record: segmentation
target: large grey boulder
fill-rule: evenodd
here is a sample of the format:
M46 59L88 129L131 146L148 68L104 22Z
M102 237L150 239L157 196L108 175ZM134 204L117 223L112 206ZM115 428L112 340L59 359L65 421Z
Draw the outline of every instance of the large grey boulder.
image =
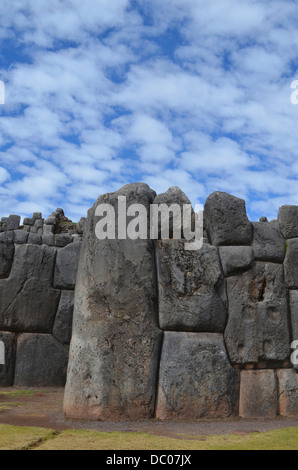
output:
M272 370L245 371L241 371L240 401L239 404L239 415L244 418L274 418L277 416L278 404L277 400L278 394L277 380L275 375L275 371L271 369Z
M210 243L217 246L228 245L250 245L252 234L252 227L251 223L248 219L246 213L245 201L236 197L223 192L214 192L206 199L204 210L204 225L206 229Z
M104 420L111 419L136 419L152 417L154 412L161 339L163 333L158 329L157 300L153 243L146 239L99 239L95 233L96 227L100 220L96 210L99 205L105 203L114 207L118 218L118 196L126 196L128 205L135 203L143 204L148 210L156 195L147 185L135 183L125 186L115 193L102 195L89 211L84 234L75 294L75 302L72 339L64 402L64 410L67 417Z
M31 387L50 386L63 387L65 384L68 359L68 352L52 335L46 334L31 334L25 333L18 336L15 375L15 380L14 385L17 387Z
M298 238L294 238L287 241L286 254L284 262L284 266L285 280L286 286L290 289L298 289Z
M291 290L289 293L290 303L291 321L292 331L292 335L293 341L298 341L298 290Z
M58 250L57 255L55 268L54 275L54 287L58 289L68 289L73 290L75 287L76 279L80 257L81 243L79 242L77 243L71 243L63 248Z
M157 407L156 408L156 418L163 419L188 418L192 419L201 418L225 418L236 415L238 411L238 396L239 390L238 371L233 368L229 362L224 345L223 336L219 334L175 332L166 332L164 338L159 375Z
M279 394L278 393L279 406L279 411L281 415L286 416L298 416L298 374L292 369L281 369L277 371L278 384L278 388Z
M178 206L177 207L177 214L172 212L168 212L169 216L170 217L166 217L167 213L166 211L164 219L165 220L161 220L160 213L157 221L156 219L156 225L158 225L158 239L162 238L162 228L166 226L165 221L168 220L169 224L169 234L168 238L172 239L175 234L174 230L175 224L180 231L180 236L174 238L184 238L183 211L183 206L187 205L191 208L190 213L191 216L187 222L186 226L190 229L194 230L195 226L194 212L191 207L191 203L189 199L182 190L178 187L174 186L169 188L165 193L160 194L156 196L153 202L154 205L158 205L161 209L163 204L169 208L174 205Z
M62 291L61 294L58 310L57 312L53 329L53 336L64 345L69 345L70 343L72 331L72 324L74 304L74 291Z
M281 233L279 226L277 222L273 223L265 222L256 222L252 224L253 226L253 237L252 246L254 253L254 259L262 261L269 261L278 263L282 263L284 259L285 253L286 242Z
M211 332L217 333L225 331L226 315L224 280L216 247L206 244L198 251L186 251L182 240L158 240L156 244L156 254L160 328L164 330Z
M239 271L243 271L249 269L251 265L253 258L253 252L252 247L248 246L226 246L218 248L223 271L225 277L239 273Z
M289 360L290 354L290 336L288 324L288 314L287 291L284 284L283 266L273 263L255 262L251 270L227 279L227 292L229 308L228 320L225 335L226 344L230 359L233 364L240 364L251 363L266 366Z
M6 228L7 231L18 230L20 222L20 216L16 215L10 215L8 218Z
M0 387L10 387L14 385L15 360L16 352L15 343L16 345L16 339L14 333L0 331L0 340L4 345L4 364L0 364Z
M37 332L50 333L52 330L61 292L52 288L52 283L56 252L55 249L46 246L34 245L16 245L14 260L9 278L0 281L0 330L8 330L18 332Z
M8 277L10 273L14 257L14 244L10 242L4 243L0 243L0 279L4 279Z
M298 206L290 205L284 205L279 208L278 217L278 221L282 234L285 239L294 238L298 237Z

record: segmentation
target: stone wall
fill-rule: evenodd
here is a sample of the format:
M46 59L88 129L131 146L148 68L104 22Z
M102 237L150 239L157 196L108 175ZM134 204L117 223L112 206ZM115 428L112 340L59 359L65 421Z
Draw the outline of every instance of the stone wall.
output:
M127 206L138 202L149 208L151 203L186 204L190 201L178 188L170 188L167 193L157 195L146 184L130 184L113 193L102 195L77 227L69 227L69 233L58 233L62 215L59 210L41 224L39 216L24 220L24 228L20 231L16 227L17 220L13 217L3 221L3 231L0 235L0 339L6 344L7 360L5 367L0 365L0 385L64 385L67 360L68 366L64 405L65 415L71 418L109 419L179 418L186 419L242 417L248 418L298 415L298 374L291 362L291 343L298 338L298 206L284 206L279 209L278 220L269 222L264 216L259 222L248 221L244 201L226 193L216 192L209 196L204 207L204 244L199 251L187 251L183 240L168 239L100 240L95 236L96 209L99 204L109 203L117 210L118 196L126 196ZM75 294L72 337L68 359L74 288Z
M0 340L5 344L5 365L0 365L0 386L65 386L69 345L71 337L75 282L79 259L84 222L83 218L77 226L65 217L62 209L58 209L45 221L40 213L35 213L32 218L24 218L24 225L20 226L20 216L2 218L0 228Z

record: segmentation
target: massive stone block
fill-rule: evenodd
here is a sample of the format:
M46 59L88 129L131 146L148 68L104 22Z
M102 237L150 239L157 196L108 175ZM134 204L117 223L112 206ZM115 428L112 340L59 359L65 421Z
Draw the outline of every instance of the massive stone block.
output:
M282 362L289 359L290 351L289 314L287 300L287 292L284 284L283 265L271 263L255 262L251 270L227 279L227 291L229 307L229 312L227 326L225 332L225 339L230 359L233 364L253 363L259 366L269 366L277 362Z
M282 369L277 371L278 385L278 393L279 413L284 416L298 416L298 374L292 369Z
M250 268L253 258L253 252L252 247L248 246L228 246L226 247L219 247L219 253L221 261L223 272L226 277L232 275L236 274L237 272L246 270Z
M298 341L298 290L293 290L289 292L290 298L290 303L291 319L292 333L292 337L293 341Z
M298 237L298 206L290 205L284 205L279 208L278 217L278 221L282 234L285 239L294 238Z
M287 287L290 289L298 289L298 238L294 238L287 241L287 248L284 263L285 282Z
M225 418L238 414L238 373L230 364L227 356L222 335L205 333L165 332L161 358L158 389L158 397L156 411L156 417L162 419L183 417L192 419L201 418Z
M169 234L168 238L172 239L174 235L174 229L176 224L180 229L180 236L177 238L184 238L183 211L183 206L187 205L191 207L191 203L189 199L183 192L180 188L176 187L171 187L164 193L160 194L155 197L153 204L161 206L162 204L170 207L174 204L180 206L179 215L180 220L174 220L174 215L170 211L169 216ZM195 226L195 215L193 210L191 208L191 216L187 222L186 228L194 230ZM161 221L159 216L158 225L158 238L163 238L161 233L162 225Z
M0 279L4 279L8 277L10 273L12 264L13 263L14 253L14 245L12 242L2 243L0 241Z
M63 344L68 345L70 344L72 329L72 324L74 304L74 291L62 291L61 294L58 310L57 312L53 329L53 336L57 339Z
M245 201L223 192L214 192L206 200L204 211L204 225L207 231L209 241L214 245L250 245L252 234L252 226L246 215Z
M224 302L224 280L221 271L217 248L206 243L199 251L186 251L182 240L158 240L156 244L157 271L159 294L159 326L164 330L212 332L223 332L226 321L226 308Z
M52 330L61 292L52 288L52 279L56 254L55 250L47 246L31 245L16 245L13 265L8 279L0 280L0 330L6 330L18 332L37 332L50 333Z
M135 203L143 204L149 211L149 205L154 201L155 193L145 184L132 184L124 187L115 193L102 195L89 211L84 235L76 287L72 339L70 349L70 356L64 402L64 410L67 417L104 420L123 418L135 419L152 417L154 413L159 359L162 334L158 328L157 299L153 245L151 240L109 239L99 240L95 234L96 225L100 219L95 214L98 204L108 203L115 207L117 217L118 196L126 196L128 205Z
M63 387L65 384L68 359L68 352L52 335L46 334L31 334L25 333L18 336L15 375L15 380L14 385L18 387L27 387L52 386Z
M15 360L16 353L15 342L15 334L8 332L0 332L0 341L4 343L4 360L5 364L0 364L0 387L8 387L14 385Z
M253 225L253 238L252 247L254 252L254 256L256 260L267 261L282 263L284 259L285 253L285 247L286 245L285 240L282 235L278 224L273 222L254 222Z
M257 371L241 371L240 388L240 392L239 415L244 418L273 418L277 416L278 412L278 401L277 403L278 394L277 381L274 370L261 370Z
M71 243L64 247L58 250L54 275L54 287L60 289L68 289L73 290L75 287L77 273L80 255L81 246L81 242L76 243Z

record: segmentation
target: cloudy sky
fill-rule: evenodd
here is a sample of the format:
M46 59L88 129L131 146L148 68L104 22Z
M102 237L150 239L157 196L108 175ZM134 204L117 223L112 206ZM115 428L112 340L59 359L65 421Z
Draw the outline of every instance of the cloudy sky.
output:
M30 216L33 211L42 211L45 217L58 207L63 207L67 216L77 221L102 193L114 191L127 183L141 181L148 183L158 194L174 185L179 185L194 203L203 203L208 195L216 190L225 191L245 199L250 220L257 220L261 215L276 219L279 206L283 204L298 204L298 106L291 103L291 83L298 78L298 5L294 0L0 0L0 79L5 83L6 101L0 108L0 216L6 216L11 213Z

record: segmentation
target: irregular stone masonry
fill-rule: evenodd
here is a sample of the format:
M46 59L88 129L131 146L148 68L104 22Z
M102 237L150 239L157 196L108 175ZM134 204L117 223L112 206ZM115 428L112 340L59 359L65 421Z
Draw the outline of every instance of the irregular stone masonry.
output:
M5 365L0 365L0 386L12 385L27 386L65 385L64 411L67 417L107 420L156 418L215 419L239 415L246 418L298 415L298 374L292 361L292 342L298 339L298 206L281 206L277 220L269 222L264 216L257 222L249 222L244 201L226 193L216 192L207 198L204 210L204 245L199 251L185 251L183 240L98 240L95 234L96 210L99 203L109 203L116 207L117 196L127 196L127 205L139 203L148 208L151 203L188 205L189 200L179 188L173 187L159 196L145 184L137 183L125 186L115 193L101 195L84 219L75 225L65 217L62 209L57 209L44 221L39 213L25 219L23 227L19 227L20 217L11 216L2 220L0 239L0 340L4 343L6 352ZM170 238L174 221L170 218Z

